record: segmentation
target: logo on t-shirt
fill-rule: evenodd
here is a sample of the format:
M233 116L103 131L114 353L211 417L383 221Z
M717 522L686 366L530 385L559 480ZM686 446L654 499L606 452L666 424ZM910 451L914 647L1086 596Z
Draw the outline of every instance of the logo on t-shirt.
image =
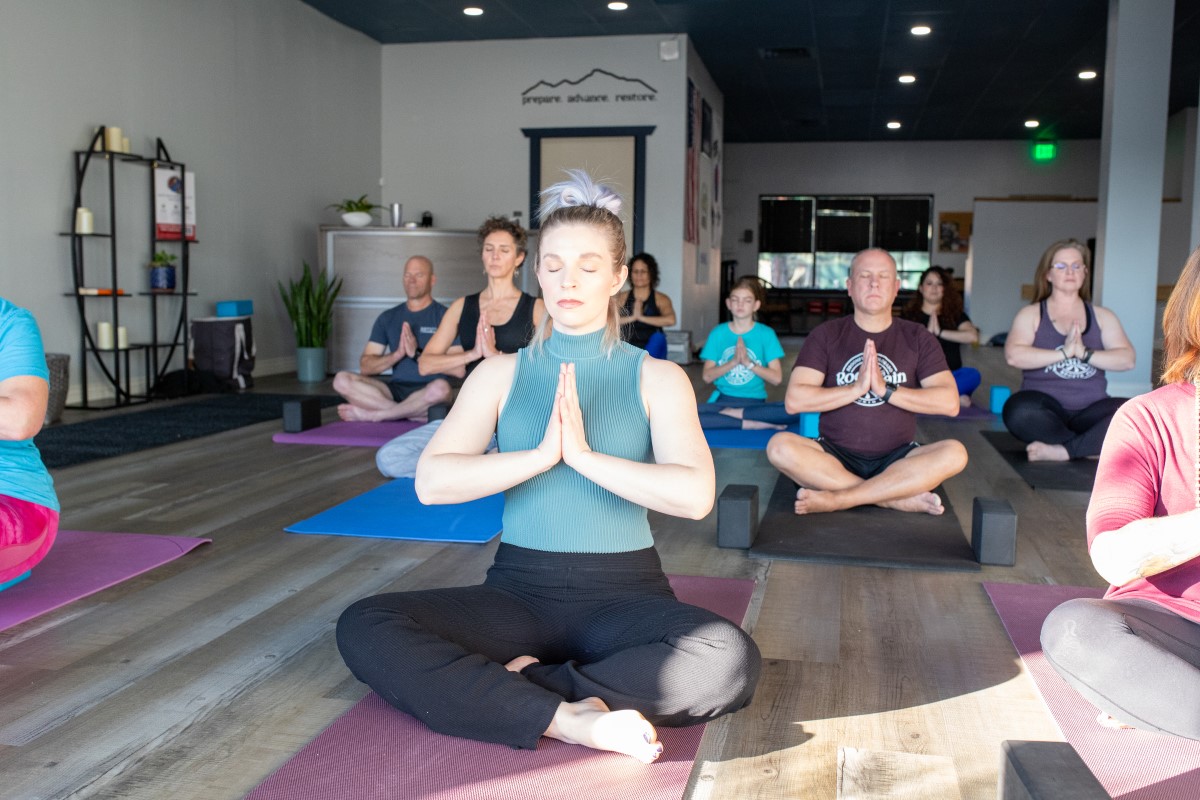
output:
M863 365L862 353L858 353L850 358L836 376L836 384L840 386L849 385L856 382ZM908 382L906 373L899 370L891 359L882 354L878 354L878 360L885 382L897 384L903 384ZM854 401L857 405L869 407L883 404L883 398L870 391Z
M756 377L749 367L739 364L724 375L725 381L732 386L740 386L749 383ZM736 346L730 346L723 351L717 365L724 365L736 357ZM748 356L755 366L762 366L762 362L753 351L747 348Z
M1081 380L1091 378L1097 374L1097 369L1090 364L1084 362L1077 358L1074 357L1059 361L1046 367L1044 371L1052 373L1060 378L1068 380Z

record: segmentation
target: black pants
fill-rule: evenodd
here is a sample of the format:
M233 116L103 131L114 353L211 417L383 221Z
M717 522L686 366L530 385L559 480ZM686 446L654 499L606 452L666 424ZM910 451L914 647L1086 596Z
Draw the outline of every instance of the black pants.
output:
M1003 423L1015 437L1026 443L1037 441L1063 445L1072 459L1098 455L1110 422L1117 409L1125 402L1125 398L1104 398L1080 410L1068 411L1054 398L1042 392L1025 389L1014 394L1006 401L1003 410Z
M1044 622L1041 632L1042 649L1047 659L1064 680L1092 704L1118 720L1144 730L1160 731L1200 741L1200 626L1146 600L1106 600L1089 598L1071 600L1055 608Z
M762 665L757 646L740 628L714 613L676 601L654 549L614 554L550 553L501 544L483 585L379 595L359 601L343 612L337 627L338 648L353 674L393 705L440 733L533 749L561 703L596 696L613 709L636 709L655 725L684 726L704 722L739 709L750 701ZM505 670L504 663L524 654L541 660L518 674Z

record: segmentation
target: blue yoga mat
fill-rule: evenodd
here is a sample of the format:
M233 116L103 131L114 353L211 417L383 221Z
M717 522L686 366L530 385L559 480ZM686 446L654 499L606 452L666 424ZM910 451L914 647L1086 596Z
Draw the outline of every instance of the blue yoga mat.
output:
M704 429L704 434L710 448L722 448L755 449L764 450L769 440L779 430Z
M335 506L317 515L288 526L285 530L292 533L334 535L461 543L486 543L502 530L503 496L499 494L466 503L449 505L424 505L416 497L413 478L399 478Z

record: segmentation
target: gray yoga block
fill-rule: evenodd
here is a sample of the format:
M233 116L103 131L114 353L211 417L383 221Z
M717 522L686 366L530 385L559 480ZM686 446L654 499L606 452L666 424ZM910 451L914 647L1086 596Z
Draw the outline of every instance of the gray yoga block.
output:
M1003 744L997 800L1108 800L1108 794L1071 745L1065 742L1005 740Z
M752 546L757 535L759 517L758 508L758 486L730 484L722 492L718 500L718 546L729 548L748 548Z
M1015 564L1017 516L1011 506L1006 500L991 498L975 497L973 505L971 539L972 547L976 560L983 564L1011 566Z
M317 396L298 400L288 400L283 403L283 431L290 433L298 433L321 425L321 401Z

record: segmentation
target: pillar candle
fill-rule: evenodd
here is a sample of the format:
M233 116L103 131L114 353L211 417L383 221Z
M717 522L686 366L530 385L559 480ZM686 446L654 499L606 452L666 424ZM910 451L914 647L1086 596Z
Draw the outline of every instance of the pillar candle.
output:
M94 232L94 223L92 211L85 207L77 207L75 218L75 233L80 234L90 234Z
M117 329L117 345L118 349L125 349L129 347L128 332L126 326L119 326Z
M112 350L114 345L112 324L110 322L102 321L97 323L96 328L96 345L99 349L106 350Z
M122 138L122 130L118 127L110 127L105 128L105 149L111 152L121 152Z

